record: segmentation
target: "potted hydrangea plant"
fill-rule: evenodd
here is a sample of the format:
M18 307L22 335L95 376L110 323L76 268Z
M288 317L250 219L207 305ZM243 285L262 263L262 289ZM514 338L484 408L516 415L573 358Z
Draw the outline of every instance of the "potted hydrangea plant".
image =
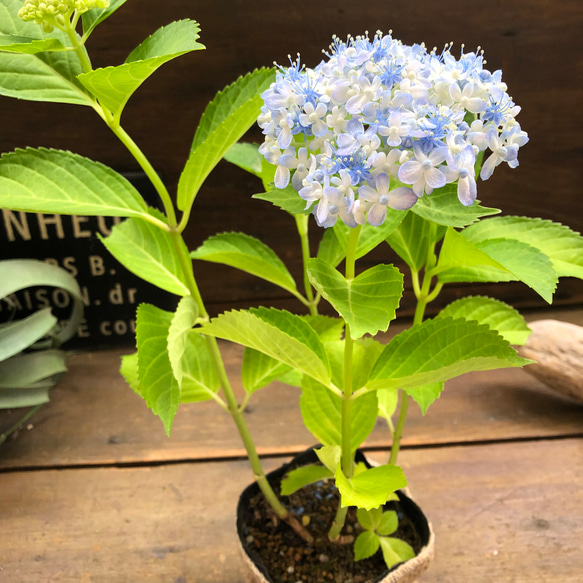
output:
M386 34L334 42L326 59L312 71L293 62L289 68L255 70L218 93L202 115L174 198L135 141L124 130L120 120L129 98L160 65L183 54L204 48L198 41L199 25L187 19L161 28L130 53L123 65L94 70L84 44L93 31L126 0L0 0L0 9L11 18L1 18L0 43L0 94L12 97L91 106L133 156L157 190L165 212L154 211L122 176L104 165L69 152L44 148L17 150L0 157L0 206L17 210L125 217L102 242L121 263L145 280L181 297L174 313L144 303L137 308L137 352L123 359L122 374L169 430L180 403L213 400L231 416L245 444L257 489L243 495L237 522L247 558L252 559L249 580L284 581L331 579L361 581L412 581L425 568L432 551L432 530L416 505L402 491L408 482L396 462L410 398L426 411L448 379L469 371L528 364L510 345L524 342L529 332L524 320L509 306L490 298L467 298L453 303L434 318L425 319L425 308L448 282L521 280L550 302L559 275L583 276L582 239L565 226L536 219L491 216L500 211L480 206L476 198L476 173L486 180L500 162L516 167L518 150L528 139L515 120L518 109L508 95L500 73L485 71L481 54L430 53L421 45L408 47ZM223 156L261 177L266 189L260 196L292 214L299 234L305 276L299 286L281 260L262 241L241 233L221 233L190 252L182 236L204 180ZM276 380L301 386L301 415L320 445L270 477L266 477L242 412L256 391ZM211 320L199 291L192 260L229 264L281 287L305 305L306 316L266 307L228 311ZM384 345L373 338L395 318L403 290L403 276L395 266L380 264L360 272L356 260L387 242L410 268L417 304L413 326ZM389 463L371 468L358 450L381 415L391 422L401 395ZM217 338L245 346L241 375L247 398L238 403L225 370ZM293 537L292 553L272 567L256 550L272 548L281 531L266 532L265 521ZM260 148L235 144L258 118L266 139ZM308 223L312 214L324 230L316 257L310 257ZM320 300L326 300L337 314L334 318L319 313ZM25 67L29 73L24 83L17 72ZM248 522L249 515L259 516L259 526Z

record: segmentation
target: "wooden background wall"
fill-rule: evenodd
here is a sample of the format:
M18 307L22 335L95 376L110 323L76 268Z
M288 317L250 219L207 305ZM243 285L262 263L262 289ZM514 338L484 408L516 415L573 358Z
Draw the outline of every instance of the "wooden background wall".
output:
M193 2L177 0L131 0L95 32L88 45L95 67L121 63L135 46L160 26L176 19L191 18L202 24L201 40L208 49L190 54L165 65L133 96L121 122L145 151L173 191L198 120L207 102L220 88L251 69L277 62L286 64L288 54L300 53L307 66L316 65L334 33L340 36L393 29L393 35L407 43L425 42L429 47L465 43L466 51L482 45L490 70L502 68L511 95L522 108L519 121L532 140L520 151L520 167L514 170L499 167L490 181L478 185L480 199L488 206L503 208L505 213L544 217L563 222L578 231L583 231L582 163L583 55L579 45L583 28L583 1L577 0L501 0L460 2L449 0L419 0L415 2L337 0L333 2L232 0ZM216 231L240 230L259 237L275 248L297 275L299 266L294 226L285 214L263 202L249 200L259 187L253 178L222 161L201 191L186 239L192 249ZM135 170L137 166L91 110L78 106L30 103L0 98L0 151L31 145L69 149L103 162L120 171ZM267 284L226 268L201 265L205 272L198 274L203 292L213 312L226 307L244 306L268 300L275 305L298 309L298 305ZM545 304L534 294L517 284L491 286L489 292L523 307ZM583 282L562 280L556 298L557 305L575 304L583 298ZM484 291L476 286L459 286L444 293L444 301L470 291ZM411 297L405 298L404 307L411 307ZM257 130L248 139L261 139Z

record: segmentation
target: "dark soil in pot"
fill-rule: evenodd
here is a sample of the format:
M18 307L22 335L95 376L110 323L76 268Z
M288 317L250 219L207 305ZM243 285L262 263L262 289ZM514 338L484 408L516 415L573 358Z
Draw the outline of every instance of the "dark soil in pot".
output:
M335 515L339 500L339 494L332 481L316 482L289 496L281 497L282 501L306 526L314 538L314 544L309 546L285 523L276 518L254 483L248 487L241 497L238 508L237 527L243 546L260 571L273 583L373 583L382 579L387 572L380 550L369 559L354 562L353 544L338 545L329 541L328 530ZM390 502L384 508L398 511L399 529L393 536L403 539L411 545L417 554L429 539L429 530L425 519L416 504L403 494L399 493L399 502ZM279 493L281 479L291 470L300 466L319 462L312 449L294 458L292 462L267 475L275 491ZM357 536L362 530L356 519L355 509L350 507L343 533ZM367 461L358 451L357 461Z

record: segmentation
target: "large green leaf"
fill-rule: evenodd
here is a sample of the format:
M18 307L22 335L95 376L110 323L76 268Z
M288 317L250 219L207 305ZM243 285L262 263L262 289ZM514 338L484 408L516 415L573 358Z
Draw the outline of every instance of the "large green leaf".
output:
M45 350L45 351L26 353L0 362L0 389L12 389L27 388L38 383L67 371L66 360L66 355L63 351L57 350Z
M439 381L412 388L404 389L415 401L419 406L423 415L426 414L429 407L434 401L438 399L444 387L444 381Z
M515 239L536 248L549 257L559 277L568 276L583 278L583 236L560 223L534 218L507 216L490 218L465 229L462 235L475 244L491 239L506 238Z
M15 321L5 325L0 328L0 362L1 362L19 353L47 335L57 325L57 320L51 313L51 308L45 308L34 313L23 319Z
M138 354L138 375L139 383L142 388L142 394L148 406L162 420L167 434L169 435L180 399L180 389L173 373L167 350L167 341L169 329L173 318L173 314L148 304L140 304L137 311L136 326L136 335Z
M531 332L526 322L519 312L504 302L495 299L482 296L470 296L454 301L439 313L437 317L463 318L467 320L474 320L481 324L486 324L490 328L497 331L501 336L511 344L518 345L525 344Z
M220 380L210 351L206 339L202 336L195 329L189 331L186 338L184 355L181 362L183 378L180 398L181 402L197 402L207 400L211 398L213 393L217 393L220 387Z
M286 267L273 250L258 239L242 233L222 233L209 238L199 247L190 254L192 258L231 266L268 281L290 292L296 292L296 285L293 278Z
M11 409L23 407L32 407L49 402L49 390L56 384L54 380L43 386L34 388L22 389L4 389L0 391L0 409Z
M359 235L356 252L356 259L361 258L375 248L382 242L397 228L407 215L409 211L400 211L391 209L387 209L387 216L383 224L377 227L366 224L362 226L361 231ZM351 229L341 221L337 221L333 228L339 243L344 251L346 250Z
M110 0L108 8L95 8L86 12L82 16L83 33L85 37L89 36L96 26L102 22L110 16L127 1L125 0Z
M382 506L394 492L406 486L407 481L400 467L393 465L384 465L367 470L357 474L351 480L345 477L339 464L336 474L336 484L341 495L341 507L354 506L368 510Z
M305 376L302 385L302 394L300 400L300 407L304 423L310 432L323 444L328 446L341 445L342 441L342 399L321 384ZM376 394L371 392L354 401L351 428L351 446L353 452L359 447L373 430L376 420L378 408Z
M100 236L101 241L117 260L132 273L166 291L182 296L189 294L185 276L170 234L143 220L137 219L129 219L119 224L114 226L110 235L105 238ZM180 244L184 246L183 254L189 253L180 239Z
M500 210L492 208L482 207L477 200L470 206L466 206L462 205L457 196L457 185L447 185L447 186L434 192L430 195L425 195L412 207L411 211L429 221L435 222L440 225L462 228L475 222L482 217L500 213Z
M179 210L189 209L197 193L207 176L230 148L255 122L260 112L262 103L261 94L274 80L274 69L261 69L240 78L234 83L218 93L214 100L208 105L202 117L194 138L190 154L179 181L177 203Z
M387 330L390 322L394 319L403 290L403 276L396 267L385 265L378 265L350 280L345 279L337 270L318 258L314 258L308 262L308 273L311 283L338 312L350 326L350 333L353 338L358 338L367 333L374 335L378 332Z
M189 294L180 300L171 322L169 329L167 343L167 347L169 358L174 376L177 381L180 388L182 390L184 374L184 359L188 337L196 322L199 314L197 303Z
M281 495L288 496L307 485L322 480L331 478L335 475L328 468L318 465L308 465L293 470L284 477L281 483Z
M5 154L0 158L0 207L29 212L129 217L147 214L146 205L139 193L124 177L102 164L69 152L57 150L28 148Z
M453 378L467 372L500 368L524 366L532 361L518 357L515 350L496 332L474 321L446 318L437 318L425 322L399 334L387 345L373 367L367 387L372 388L394 388L411 389L430 383L435 383Z
M327 385L330 381L330 369L324 348L314 329L300 317L282 310L260 308L247 311L231 311L220 315L198 330L204 333L235 342L259 351L310 376Z
M241 375L242 383L247 393L252 393L266 386L279 378L290 370L289 366L259 351L246 347L244 351Z
M306 208L306 201L300 197L298 193L290 183L286 188L280 189L273 187L265 192L254 194L252 198L269 202L292 215L299 214L310 214L310 208Z
M412 270L419 271L425 266L428 257L428 253L430 246L442 239L445 234L446 228L441 225L436 225L428 221L415 213L409 212L399 226L389 234L386 240L391 247Z
M142 43L129 55L124 64L114 67L101 68L79 75L78 79L89 92L99 99L100 103L109 109L116 119L119 119L128 100L144 81L154 73L160 66L173 59L192 51L206 48L201 44L196 42L199 37L199 27L196 22L189 20L181 20L159 29Z
M77 81L77 76L83 72L78 55L73 51L54 51L58 43L65 46L70 46L70 42L66 34L56 29L49 34L43 32L43 28L31 21L25 22L16 15L23 4L22 0L0 0L0 35L23 37L29 39L30 45L16 52L0 51L0 95L28 100L69 103L92 106L93 102L90 96L86 94L81 84ZM36 48L44 47L45 51L37 52Z

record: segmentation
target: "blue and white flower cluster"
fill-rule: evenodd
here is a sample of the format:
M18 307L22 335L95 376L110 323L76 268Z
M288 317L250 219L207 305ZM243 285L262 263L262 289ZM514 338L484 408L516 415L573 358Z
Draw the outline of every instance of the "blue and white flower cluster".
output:
M264 105L258 121L266 137L259 150L268 162L276 165L275 186L281 189L291 185L313 210L319 226L331 227L339 218L351 227L367 222L376 227L384 222L388 207L400 210L410 209L420 197L451 183L457 183L457 195L463 205L472 205L477 195L474 167L480 152L490 151L479 175L485 181L502 161L516 168L518 151L529 139L515 119L520 110L509 96L500 71L492 73L484 68L482 53L464 53L457 60L451 53L449 44L440 55L420 45L407 46L388 35L377 33L371 41L368 36L351 38L345 43L335 38L326 59L313 69L301 67L299 59L288 68L280 68L275 83L263 93Z

